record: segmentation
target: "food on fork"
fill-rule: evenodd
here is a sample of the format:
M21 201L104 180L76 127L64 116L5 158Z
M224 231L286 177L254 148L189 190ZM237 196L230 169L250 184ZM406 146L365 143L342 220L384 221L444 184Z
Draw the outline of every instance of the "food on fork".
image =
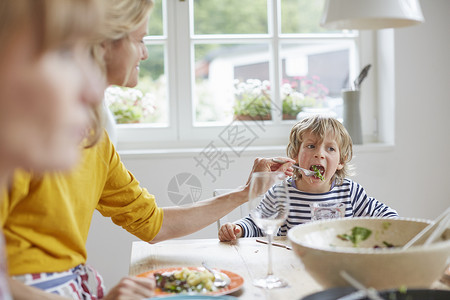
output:
M321 180L324 181L324 178L322 174L321 175L321 170L319 169L317 165L314 165L311 167L314 172L315 172L315 176Z

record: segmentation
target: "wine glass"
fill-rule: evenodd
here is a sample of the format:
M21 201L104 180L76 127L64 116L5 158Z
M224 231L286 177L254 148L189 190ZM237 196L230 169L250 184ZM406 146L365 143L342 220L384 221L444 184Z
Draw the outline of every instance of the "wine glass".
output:
M282 279L275 276L272 269L272 240L279 228L285 221L287 217L289 209L289 200L287 188L286 177L284 173L280 172L256 172L252 174L249 193L249 203L250 217L257 226L267 234L268 240L268 269L266 277L254 280L253 283L256 286L268 289L284 287L289 284Z

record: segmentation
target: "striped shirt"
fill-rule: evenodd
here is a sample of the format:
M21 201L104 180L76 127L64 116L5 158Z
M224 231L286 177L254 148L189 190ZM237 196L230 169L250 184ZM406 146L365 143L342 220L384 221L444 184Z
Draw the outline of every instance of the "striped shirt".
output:
M344 179L343 184L332 186L331 190L325 193L316 194L303 192L299 190L295 187L295 182L291 177L288 181L288 189L290 201L290 207L288 216L286 220L280 228L277 234L279 236L286 236L288 230L296 225L308 222L314 219L312 212L316 204L321 203L329 203L333 205L341 203L342 207L338 209L342 212L342 217L346 218L368 216L374 217L393 218L398 217L397 212L386 205L367 195L363 187L357 183L349 179ZM258 228L249 215L249 216L235 222L243 228L243 237L258 237L264 235L261 229ZM262 202L263 206L268 208L273 207L274 202L271 198L272 190L277 187L275 185L266 193Z

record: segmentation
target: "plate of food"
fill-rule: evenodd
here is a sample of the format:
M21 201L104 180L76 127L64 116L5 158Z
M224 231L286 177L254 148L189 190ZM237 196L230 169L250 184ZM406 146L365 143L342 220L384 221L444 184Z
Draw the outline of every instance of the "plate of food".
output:
M170 268L159 269L150 271L137 275L139 277L154 277L156 282L155 296L182 294L188 294L215 295L215 296L228 294L237 291L242 287L244 280L240 275L226 270L214 269L216 274L214 275L203 267L174 267ZM215 276L226 282L225 286L215 286Z

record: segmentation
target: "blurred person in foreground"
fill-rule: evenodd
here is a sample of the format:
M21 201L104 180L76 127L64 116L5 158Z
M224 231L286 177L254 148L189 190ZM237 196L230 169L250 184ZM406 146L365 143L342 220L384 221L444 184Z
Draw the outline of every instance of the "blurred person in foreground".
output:
M19 167L34 170L38 173L51 170L66 170L71 167L78 161L80 152L80 143L88 129L93 133L86 140L86 146L95 143L96 134L100 129L96 127L90 114L93 108L100 105L104 82L97 67L92 67L92 57L89 50L89 43L91 27L96 25L101 18L101 8L98 2L85 0L77 1L14 0L16 1L0 1L0 92L0 193L8 189L14 169ZM15 299L21 291L17 289L14 282L8 287L3 249L3 234L0 238L0 299L11 299L11 292ZM43 198L36 206L46 205ZM38 292L32 299L37 299L42 292Z
M102 21L103 8L101 1L95 0L9 0L0 2L0 102L0 192L12 192L12 173L18 167L32 171L37 177L47 171L62 171L66 172L78 162L82 148L88 148L94 145L103 133L97 113L101 107L102 94L106 86L104 78L93 59L91 47L95 33L91 28L97 28ZM59 296L43 292L42 290L27 286L15 280L9 280L9 288L6 279L6 262L0 259L0 299L65 299ZM135 294L127 278L120 282L111 299L120 299L124 295ZM6 220L8 211L16 209L2 196L2 223ZM83 290L82 282L74 281L70 288L79 299L85 299L79 290ZM46 210L48 198L42 198L31 204L35 208ZM41 220L32 218L30 230L40 227ZM153 287L153 282L146 282L145 293ZM1 257L3 258L3 235L0 240ZM27 254L23 252L23 257L26 262Z
M95 146L83 150L81 163L70 173L55 172L42 174L21 170L16 171L10 191L5 195L6 201L1 210L11 274L16 281L67 297L78 299L114 299L109 294L119 292L119 288L115 287L105 297L101 276L85 264L87 259L86 242L93 213L95 208L103 215L139 238L152 243L186 235L201 229L212 223L246 201L248 197L248 182L231 193L196 203L190 207L158 207L154 196L144 189L123 164L107 134L103 132L102 137ZM147 59L148 55L143 39L147 32L149 13L153 4L152 0L108 0L106 10L105 24L101 26L102 34L93 47L93 52L98 62L103 68L108 84L129 87L137 86L140 61ZM287 165L275 163L270 159L256 159L251 171L282 171L292 175L292 169ZM137 299L149 297L152 287L145 278L129 277L136 289L127 299ZM70 289L72 281L83 283L76 291L84 294L80 297ZM46 200L46 207L36 207L35 202Z
M81 147L94 145L102 130L97 124L96 118L91 115L93 110L100 106L105 83L98 66L94 66L89 44L92 37L92 27L97 25L101 17L99 1L85 0L78 1L17 0L0 2L0 173L0 188L6 188L10 176L17 167L32 169L37 172L56 170L66 170L74 166L80 158ZM81 141L85 138L87 130L91 133L82 145Z

